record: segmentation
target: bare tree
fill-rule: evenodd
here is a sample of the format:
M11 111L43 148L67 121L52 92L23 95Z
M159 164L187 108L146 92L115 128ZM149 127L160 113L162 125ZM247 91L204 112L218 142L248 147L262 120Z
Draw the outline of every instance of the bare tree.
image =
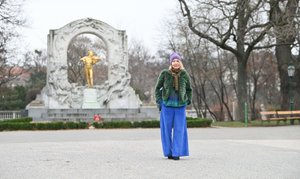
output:
M227 119L229 120L233 120L233 117L230 108L230 104L233 102L234 98L233 100L234 93L231 92L235 90L233 90L235 85L231 82L231 78L229 77L233 76L233 74L229 74L232 72L230 68L233 64L228 62L232 60L231 59L225 52L219 49L217 49L218 54L216 58L212 58L211 63L211 69L212 75L209 75L208 78L210 82L212 90L213 90L219 105L217 106L219 107L218 114L218 119L223 121L226 119L225 116L227 113Z
M277 69L277 64L273 53L267 50L264 50L257 53L252 53L249 59L249 62L247 67L248 71L248 90L247 90L249 97L248 96L250 107L251 115L251 119L255 119L259 118L258 113L260 109L260 105L263 104L267 108L277 109L279 102L276 98L278 99L279 93L279 85Z
M35 91L40 91L46 84L46 76L47 66L46 68L47 53L45 49L36 49L33 51L29 51L25 53L24 57L26 64L22 67L27 70L28 73L30 73L30 79L28 83L28 87L32 89L34 88Z
M131 75L131 80L130 84L143 102L144 104L148 104L151 105L154 101L155 103L153 93L154 95L154 89L156 82L158 76L160 72L166 65L165 65L153 57L150 52L149 49L146 48L141 41L136 41L134 40L130 42L129 49L129 71Z
M22 10L23 0L1 0L0 3L0 87L6 84L10 81L16 79L23 72L14 70L18 66L23 66L19 64L21 63L21 59L17 59L16 55L7 52L14 51L9 45L14 40L20 35L17 33L16 28L25 24L25 20L22 14Z
M31 69L34 71L32 72L38 72L43 71L46 66L47 56L47 54L46 49L36 49L33 51L29 51L25 53L24 57L26 62L26 66Z
M299 51L297 56L292 55L292 50L299 45L299 39L297 40L299 33L300 28L299 23L300 12L299 0L271 0L270 3L271 10L270 11L270 20L274 27L274 33L276 40L276 45L275 49L278 66L278 70L280 79L280 86L282 99L281 100L281 109L289 109L289 85L292 85L292 89L297 89L292 92L297 94L295 99L300 100L299 96L300 82L299 78L300 76L300 60ZM295 78L297 85L289 84L289 79L287 72L288 65L294 65L296 69ZM298 103L298 109L300 106Z
M194 1L178 0L180 4L182 15L187 18L189 28L198 36L208 40L217 46L235 55L237 62L237 87L238 113L237 118L241 120L243 115L243 107L245 102L247 102L247 74L246 67L250 54L263 39L272 26L268 20L262 18L268 16L267 11L258 11L265 7L265 1L261 0L252 1L248 0L225 1L213 0L203 0ZM188 1L191 5L188 5Z

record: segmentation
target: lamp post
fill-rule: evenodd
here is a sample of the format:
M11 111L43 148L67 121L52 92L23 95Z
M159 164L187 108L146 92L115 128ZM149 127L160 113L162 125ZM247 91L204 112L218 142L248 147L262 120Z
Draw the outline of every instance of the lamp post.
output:
M288 69L289 83L289 90L288 88L289 92L289 99L290 107L290 111L294 110L294 97L293 97L291 88L292 84L291 86L292 79L294 75L295 71L295 67L293 65L289 65L287 71ZM294 120L289 121L292 123L290 124L294 124Z

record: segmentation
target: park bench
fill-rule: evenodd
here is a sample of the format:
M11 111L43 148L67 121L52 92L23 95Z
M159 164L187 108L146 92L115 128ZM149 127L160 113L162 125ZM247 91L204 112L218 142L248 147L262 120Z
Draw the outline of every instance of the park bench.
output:
M294 124L294 120L299 120L299 124L300 122L300 110L297 110L293 111L262 111L260 112L262 124L264 120L269 122L272 121L277 121L277 123L278 125L280 121L282 121L287 122L285 121L290 120L290 123L293 124Z

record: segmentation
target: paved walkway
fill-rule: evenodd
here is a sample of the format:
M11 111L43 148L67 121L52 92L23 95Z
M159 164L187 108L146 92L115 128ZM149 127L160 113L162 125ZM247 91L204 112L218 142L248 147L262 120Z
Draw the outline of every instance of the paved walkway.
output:
M13 178L68 178L72 179L81 178L147 178L151 179L168 178L218 178L222 179L245 178L281 178L300 178L300 124L295 126L250 128L192 128L188 129L189 134L190 156L182 158L178 161L168 160L162 156L159 129L115 129L48 131L26 131L0 132L0 179Z

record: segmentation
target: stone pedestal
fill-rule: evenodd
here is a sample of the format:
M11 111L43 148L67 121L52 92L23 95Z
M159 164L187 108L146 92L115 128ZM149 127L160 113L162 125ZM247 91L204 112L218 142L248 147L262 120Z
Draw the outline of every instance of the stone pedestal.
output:
M83 98L82 109L96 109L98 108L99 110L100 106L99 101L97 100L98 98L97 94L97 90L92 88L87 88L89 89L84 89L83 94Z

